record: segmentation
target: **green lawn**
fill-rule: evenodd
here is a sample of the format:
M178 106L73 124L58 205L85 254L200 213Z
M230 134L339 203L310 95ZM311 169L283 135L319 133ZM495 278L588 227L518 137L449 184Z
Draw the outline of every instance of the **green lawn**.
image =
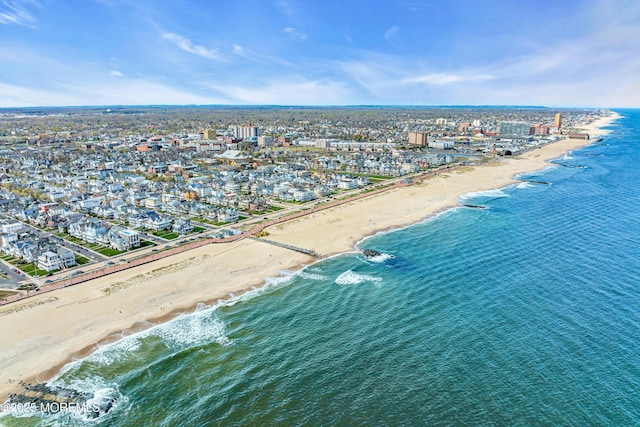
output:
M204 223L212 225L217 225L217 222L212 221L204 218L194 217L193 217L189 219L192 221L194 221Z
M289 201L280 199L275 199L278 201L284 203L292 204L297 205L301 205L307 202L294 201L294 200ZM282 209L281 207L280 209Z
M227 222L223 222L215 221L217 222L207 221L207 223L217 226L221 226L244 220L245 219L249 218L248 217L239 215L237 221Z
M34 276L45 276L49 273L45 270L41 270L36 267L35 263L31 262L26 262L25 260L17 258L7 255L6 255L1 257L1 258L25 273Z
M75 255L75 259L77 264L79 265L83 265L88 263L91 261L87 258L83 257L79 255Z
M58 233L55 235L66 240L70 242L78 244L85 247L86 243L82 240L77 238L67 233Z
M371 182L378 182L391 179L394 177L389 176L371 175L360 173L339 173L342 175L348 175L352 176L357 177L361 176L369 178Z
M362 175L369 177L370 180L372 180L374 179L382 181L383 180L388 180L394 178L390 176L386 176L368 175Z
M188 234L192 234L199 233L205 231L205 228L194 226L193 230Z
M76 244L77 244L107 257L112 257L126 252L128 251L121 251L95 243L87 243L80 239L74 237L66 233L58 233L57 236ZM151 246L155 244L149 241L143 240L141 242L141 247Z
M224 222L214 221L202 218L197 218L193 217L195 218L191 218L191 220L216 226L221 226L230 223ZM245 217L239 216L239 220L241 219L245 219L248 217Z
M41 270L36 267L35 263L26 263L28 264L24 264L19 268L27 274L38 277L45 276L49 274L49 272L45 270ZM58 271L56 270L51 273Z
M275 206L271 205L273 206L270 206L266 209L262 211L253 211L252 214L255 215L263 215L269 213L278 211L284 209L281 207Z
M162 238L167 240L171 240L176 238L180 236L176 233L172 231L168 230L162 230L160 231L150 231L151 234L157 237Z
M108 247L102 247L97 245L93 245L99 247L95 249L91 249L105 256L110 257L122 254L123 253L128 252L126 251L121 251Z

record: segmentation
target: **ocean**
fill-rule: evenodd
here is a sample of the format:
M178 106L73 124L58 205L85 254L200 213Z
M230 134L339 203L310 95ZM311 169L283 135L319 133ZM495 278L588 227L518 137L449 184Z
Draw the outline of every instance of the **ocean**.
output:
M553 161L558 165L520 177L526 181L506 188L466 195L461 201L485 209L457 207L413 226L364 239L358 248L377 250L383 254L370 260L357 251L318 262L299 272L285 272L262 289L216 307L200 306L197 311L103 347L85 359L72 363L51 383L92 393L95 401L114 400L109 412L94 421L72 412L49 415L3 416L0 423L7 426L58 425L149 426L262 425L640 425L640 404L640 110L621 110L622 118L612 124L605 139Z

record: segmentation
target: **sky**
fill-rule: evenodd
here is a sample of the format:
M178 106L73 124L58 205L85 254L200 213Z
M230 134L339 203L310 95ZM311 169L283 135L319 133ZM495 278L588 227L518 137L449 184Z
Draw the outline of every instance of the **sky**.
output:
M304 105L528 105L559 107L640 108L640 1L636 0L0 0L0 107L91 105L201 104Z

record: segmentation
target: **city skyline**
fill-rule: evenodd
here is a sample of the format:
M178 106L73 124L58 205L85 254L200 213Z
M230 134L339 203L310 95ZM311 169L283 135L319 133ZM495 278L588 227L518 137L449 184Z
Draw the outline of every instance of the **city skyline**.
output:
M150 1L102 0L62 2L54 0L0 0L0 57L4 66L0 78L0 107L94 105L193 104L345 105L368 104L401 105L538 105L568 107L637 107L639 58L640 4L624 0L612 1L520 2L510 9L498 1L475 2L462 0L439 4L422 1L384 1L374 5L361 1L315 3L289 0L228 2L214 6L202 1L182 1L158 4Z

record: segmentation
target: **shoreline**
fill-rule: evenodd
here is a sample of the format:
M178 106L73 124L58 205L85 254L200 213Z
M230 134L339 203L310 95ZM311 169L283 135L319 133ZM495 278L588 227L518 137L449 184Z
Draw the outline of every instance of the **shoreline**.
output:
M4 349L0 358L4 370L0 379L0 401L4 401L10 393L19 391L18 382L48 381L61 373L69 363L87 357L100 347L196 311L202 302L209 306L219 306L233 301L253 292L259 293L270 287L269 278L282 277L282 270L295 270L296 274L308 266L357 249L360 243L378 234L391 232L431 219L458 206L460 197L473 192L503 188L518 182L516 176L550 167L549 162L573 150L589 145L606 132L599 128L620 117L616 112L592 123L585 128L593 136L592 140L562 140L527 152L516 157L458 170L447 170L413 185L393 189L267 228L269 240L312 249L324 255L317 261L305 255L254 240L246 240L220 245L208 245L151 264L137 267L10 305L0 312L0 325L6 333L0 339L0 346ZM29 329L17 330L15 325L28 325Z
M450 169L403 188L395 188L381 195L377 194L367 198L367 209L361 208L362 200L333 208L333 214L340 219L322 219L330 216L323 212L312 213L304 217L267 229L270 233L268 238L281 243L294 245L301 240L299 236L303 235L316 244L304 246L320 253L330 255L346 252L353 249L357 243L380 232L387 232L407 227L459 206L459 199L466 194L497 189L521 182L517 176L556 166L548 162L559 158L571 151L590 145L598 138L608 132L600 129L621 116L616 112L580 128L588 132L593 139L588 140L570 139L563 139L555 143L545 145L511 158L500 158L495 161L480 165ZM416 201L406 199L419 192L422 198ZM329 242L323 236L329 232L337 238ZM340 229L332 232L326 229L336 227ZM388 214L381 220L377 217L381 214Z

